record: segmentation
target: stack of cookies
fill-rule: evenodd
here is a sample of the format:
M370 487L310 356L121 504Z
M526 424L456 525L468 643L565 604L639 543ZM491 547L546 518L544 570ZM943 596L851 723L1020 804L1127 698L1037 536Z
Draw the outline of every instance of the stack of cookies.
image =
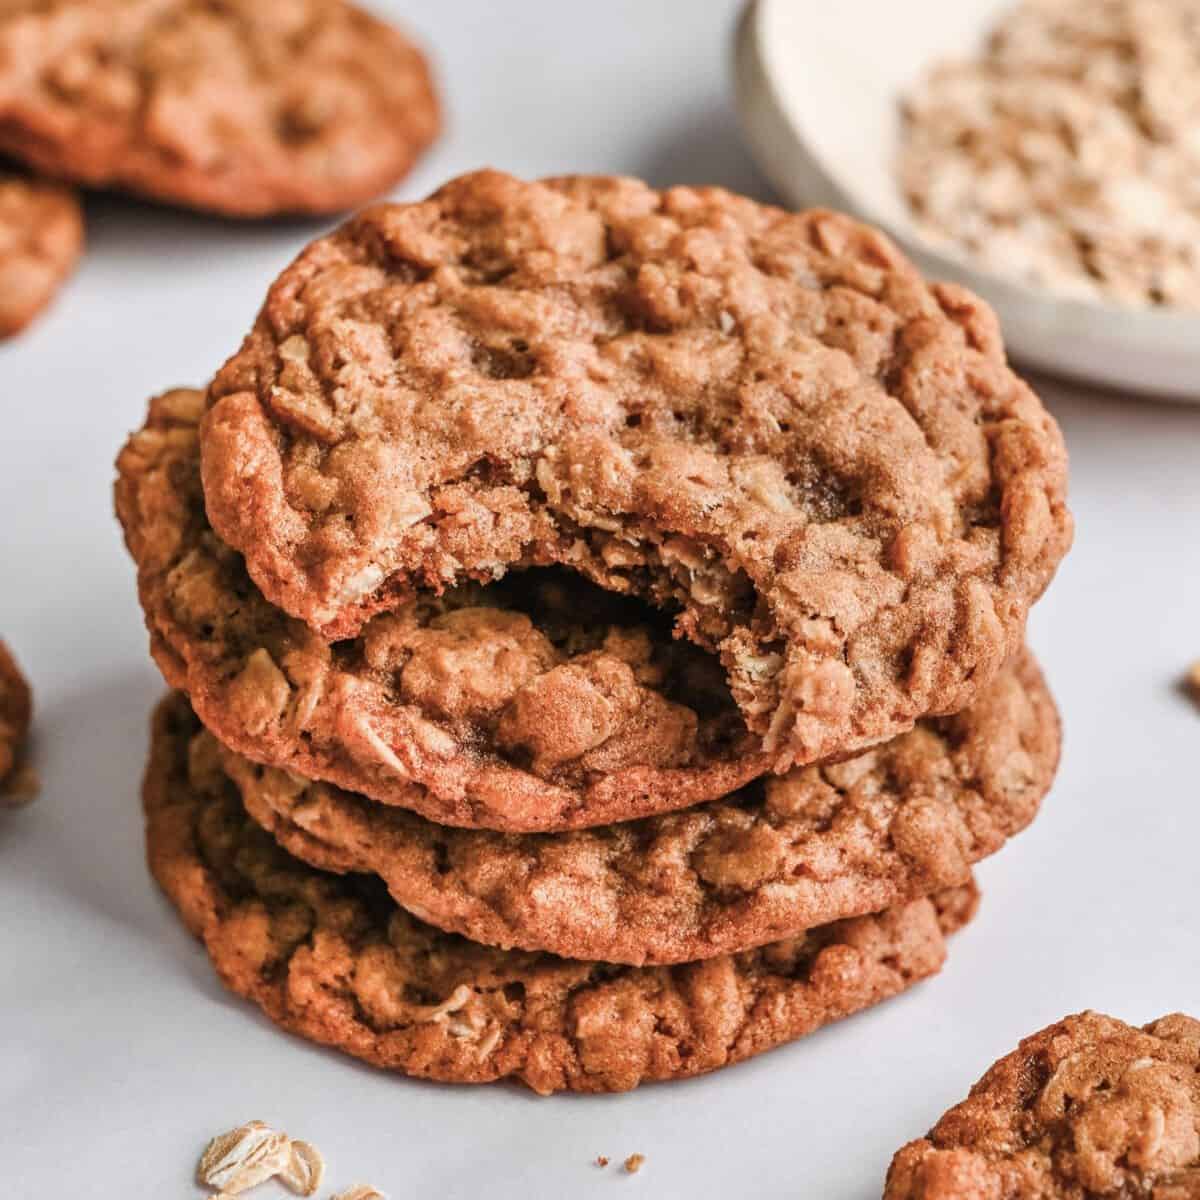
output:
M118 458L117 507L137 572L154 657L175 692L158 709L145 791L150 866L227 983L291 1031L410 1074L468 1082L515 1075L537 1090L611 1090L718 1069L893 996L940 969L948 936L975 910L971 868L1032 820L1058 765L1058 715L1024 640L1025 619L1070 544L1065 452L1054 420L1008 367L992 313L967 291L928 283L882 235L834 213L785 213L715 189L653 190L631 179L576 178L530 183L487 171L454 180L425 202L372 208L306 249L272 286L253 330L206 390L162 394Z

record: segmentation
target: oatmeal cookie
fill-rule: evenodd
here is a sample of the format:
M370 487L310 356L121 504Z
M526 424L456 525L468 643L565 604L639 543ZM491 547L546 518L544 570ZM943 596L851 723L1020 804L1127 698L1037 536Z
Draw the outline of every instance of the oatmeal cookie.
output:
M770 764L731 699L720 667L711 656L670 637L669 626L641 602L605 592L570 572L539 569L485 587L469 584L437 597L427 593L365 625L359 636L333 645L265 601L246 574L241 557L216 539L205 518L196 441L203 394L181 389L153 400L146 428L132 437L118 459L117 508L134 558L155 657L171 685L187 691L200 717L224 743L253 759L344 786L447 824L528 831L595 825L678 808L727 795Z
M62 186L0 171L0 339L20 332L49 305L62 284L74 269L83 247L83 218L76 194Z
M1032 820L1055 772L1061 738L1057 713L1032 657L1023 653L962 715L925 721L909 734L839 765L803 768L708 805L654 818L568 834L508 835L453 829L222 751L223 769L237 783L246 811L292 854L322 870L378 874L398 903L423 921L486 944L552 952L565 957L636 964L690 961L752 948L835 920L869 913L966 881L972 864L994 852Z
M721 656L735 699L778 770L871 746L909 729L920 716L961 710L1021 645L1025 618L1070 543L1066 456L1058 428L1031 390L1008 369L995 317L981 300L952 285L929 285L882 234L830 212L786 213L716 189L653 190L630 179L580 178L532 183L485 171L453 181L423 203L375 207L309 247L272 287L251 335L213 382L201 446L207 511L218 536L246 556L248 570L268 599L333 639L353 635L372 613L394 607L416 588L435 590L533 565L562 563L614 591L635 594L674 614L679 633Z
M968 1099L944 1115L928 1136L900 1149L889 1170L884 1200L1126 1200L1191 1200L1200 1195L1200 1021L1181 1014L1166 1016L1140 1029L1091 1011L1067 1018L1024 1040L1016 1050L995 1064L972 1089Z
M32 716L32 697L30 689L14 658L4 642L0 640L0 806L28 798L34 780L21 764L22 751L28 734Z
M169 697L157 713L144 792L149 863L157 879L206 949L225 985L259 1005L278 1026L381 1066L443 1081L481 1082L514 1075L538 1092L625 1090L645 1080L695 1076L750 1057L901 992L941 968L946 934L971 916L975 893L970 885L868 917L837 923L754 952L671 968L616 967L482 947L421 924L389 900L377 880L322 874L288 856L246 816L234 789L182 697Z
M0 148L41 170L91 186L117 186L159 200L240 216L341 210L377 196L403 176L438 131L438 107L425 59L401 33L340 0L10 0L0 7Z

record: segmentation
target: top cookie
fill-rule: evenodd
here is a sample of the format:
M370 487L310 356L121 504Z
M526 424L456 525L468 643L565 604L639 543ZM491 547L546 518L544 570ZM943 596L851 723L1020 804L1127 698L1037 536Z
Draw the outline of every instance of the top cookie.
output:
M889 1171L884 1200L1059 1200L1139 1197L1148 1200L1191 1200L1200 1195L1200 1021L1180 1014L1164 1017L1139 1030L1109 1017L1090 1012L1070 1017L1023 1041L1018 1049L994 1065L973 1088L968 1099L944 1115L927 1137L909 1144L898 1153Z
M792 215L715 189L654 191L631 179L569 179L530 184L487 171L453 181L424 203L374 208L308 248L272 287L253 332L213 383L202 445L206 506L216 532L239 551L266 597L331 638L345 637L415 588L442 589L464 578L492 579L514 566L563 562L612 590L634 592L676 613L678 631L721 655L738 705L781 769L876 743L908 729L920 715L962 709L1019 646L1027 608L1045 587L1070 541L1065 454L1058 428L1029 389L1007 369L995 319L983 303L954 286L929 285L882 235L824 211Z
M158 199L239 216L341 210L377 196L404 175L438 130L438 108L425 60L402 34L341 0L218 0L7 0L0 8L0 148L47 172L94 186L119 186Z

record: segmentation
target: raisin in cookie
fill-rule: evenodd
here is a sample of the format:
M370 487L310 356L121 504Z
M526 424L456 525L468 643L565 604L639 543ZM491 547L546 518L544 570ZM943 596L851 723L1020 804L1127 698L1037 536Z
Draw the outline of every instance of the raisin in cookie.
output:
M904 1146L890 1165L885 1200L1127 1200L1192 1200L1200 1195L1200 1021L1180 1014L1164 1017L1140 1029L1093 1012L1072 1016L1024 1040L1015 1051L995 1064L972 1089L968 1099L946 1113L926 1138Z
M699 1075L752 1056L897 994L940 969L945 956L944 935L970 918L976 897L970 885L876 915L835 924L754 952L671 968L622 968L482 947L421 924L396 906L371 878L324 875L288 856L246 816L207 739L195 740L199 727L183 698L173 697L157 713L144 792L149 862L156 878L205 947L226 986L256 1003L278 1026L384 1067L449 1082L481 1082L514 1075L538 1092L625 1090L642 1081Z
M331 0L9 0L0 9L0 148L46 172L92 186L116 186L160 200L241 216L334 211L361 203L385 191L404 175L438 130L438 108L425 60L403 35L350 4Z
M31 770L22 764L22 754L32 718L32 696L28 685L16 662L4 642L0 640L0 806L20 804L31 798L36 788L36 780Z
M182 389L154 400L146 427L132 437L118 459L117 508L133 555L154 655L170 684L187 691L201 719L224 743L256 760L330 781L449 824L511 830L552 830L629 819L722 797L763 772L770 763L731 699L719 663L690 644L676 641L652 609L635 600L606 593L573 573L542 569L482 587L470 583L443 595L421 594L394 612L377 616L354 638L333 645L264 600L246 574L241 557L216 539L205 518L196 440L203 394Z
M973 863L994 852L1032 820L1055 772L1060 742L1058 715L1033 660L1027 653L1008 666L971 708L952 718L930 719L889 744L837 765L804 768L716 802L670 815L568 834L508 835L448 828L222 750L223 769L238 786L245 809L291 853L321 870L378 874L398 903L422 920L485 944L548 951L565 957L639 964L689 961L752 948L832 921L873 912L965 881Z
M533 183L486 171L453 181L424 203L376 207L311 245L274 283L251 335L212 383L202 453L207 510L217 535L246 556L249 572L269 599L332 639L354 634L372 613L393 607L416 588L437 589L535 564L562 563L613 590L636 594L675 614L678 632L720 656L748 725L781 770L885 741L925 715L961 710L1020 646L1028 607L1042 593L1070 542L1066 457L1059 429L1030 389L1008 369L995 317L983 302L955 286L929 285L882 234L830 212L786 213L716 189L653 190L631 179L580 178Z
M20 332L49 305L64 281L73 272L83 247L83 219L75 193L61 186L14 174L0 173L0 339Z

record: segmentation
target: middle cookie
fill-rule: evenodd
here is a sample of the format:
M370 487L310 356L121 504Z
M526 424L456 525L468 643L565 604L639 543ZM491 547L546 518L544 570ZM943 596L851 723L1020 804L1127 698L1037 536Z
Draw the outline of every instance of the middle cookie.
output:
M617 596L559 568L519 573L486 588L472 583L439 597L426 594L368 623L358 637L332 644L267 602L246 574L242 558L218 540L209 526L201 491L197 433L203 395L182 389L155 399L145 428L133 435L118 459L117 508L134 559L154 656L171 686L187 692L198 716L224 743L260 762L335 783L446 824L517 831L558 830L632 819L724 797L766 770L771 761L747 729L715 657L672 638L667 620L639 600Z
M378 874L399 904L424 922L490 945L549 951L564 957L634 964L682 962L746 950L843 918L859 916L965 882L972 864L994 852L1032 820L1055 772L1061 733L1053 702L1032 657L1026 651L1009 664L971 708L954 717L928 720L893 742L840 764L808 768L753 784L731 798L656 818L564 834L516 836L448 828L283 771L264 768L225 750L223 769L238 786L247 812L290 853L325 871Z

